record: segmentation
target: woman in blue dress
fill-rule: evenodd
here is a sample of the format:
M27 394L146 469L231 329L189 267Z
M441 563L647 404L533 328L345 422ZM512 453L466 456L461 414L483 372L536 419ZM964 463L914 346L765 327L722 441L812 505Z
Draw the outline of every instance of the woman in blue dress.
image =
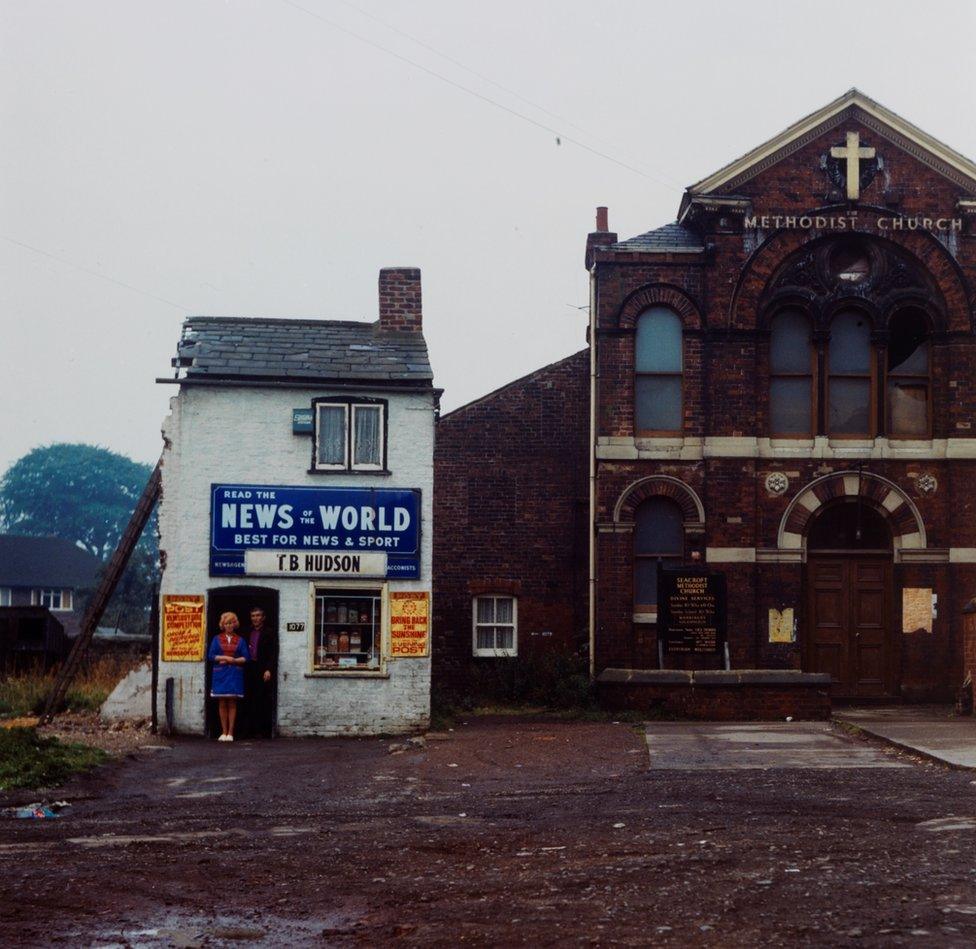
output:
M232 741L237 711L237 700L244 696L244 666L249 657L248 645L236 632L240 624L237 616L232 612L226 612L221 615L219 623L220 633L211 640L207 659L213 663L211 683L211 697L217 699L222 732L217 741Z

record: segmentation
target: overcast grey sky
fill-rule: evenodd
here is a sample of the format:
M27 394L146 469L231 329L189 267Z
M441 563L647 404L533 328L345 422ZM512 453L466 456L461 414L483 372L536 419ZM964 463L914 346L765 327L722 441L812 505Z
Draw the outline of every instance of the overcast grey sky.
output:
M582 249L597 204L609 205L611 227L624 238L673 220L682 189L854 86L970 157L976 157L976 67L959 38L974 35L976 5L970 2L719 2L439 0L0 0L0 318L3 324L0 471L34 446L64 440L96 443L149 462L160 452L159 427L174 389L153 383L168 367L185 314L376 319L376 278L380 266L411 265L423 268L425 332L447 410L584 346L586 286Z

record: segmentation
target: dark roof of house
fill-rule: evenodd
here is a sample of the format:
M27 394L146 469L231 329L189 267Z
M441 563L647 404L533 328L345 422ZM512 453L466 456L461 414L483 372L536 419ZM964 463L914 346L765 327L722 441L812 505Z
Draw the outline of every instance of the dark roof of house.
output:
M238 382L249 381L366 381L401 385L406 384L430 386L433 378L423 334L418 332L381 330L378 322L222 317L191 317L185 320L174 365L183 369L186 381Z
M11 587L58 587L78 589L92 587L102 564L98 558L66 539L55 537L43 537L0 534L0 586Z
M676 222L665 225L624 241L619 242L611 246L610 250L659 252L699 252L705 249L700 237L692 230Z

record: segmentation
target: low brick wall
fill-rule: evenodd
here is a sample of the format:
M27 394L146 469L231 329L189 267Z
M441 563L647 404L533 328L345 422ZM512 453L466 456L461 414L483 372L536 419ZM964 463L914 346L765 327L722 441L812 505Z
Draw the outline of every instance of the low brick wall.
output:
M596 680L599 703L608 710L632 710L671 714L692 719L717 721L782 720L788 717L798 720L828 720L831 714L830 675L784 670L755 670L699 671L606 669Z

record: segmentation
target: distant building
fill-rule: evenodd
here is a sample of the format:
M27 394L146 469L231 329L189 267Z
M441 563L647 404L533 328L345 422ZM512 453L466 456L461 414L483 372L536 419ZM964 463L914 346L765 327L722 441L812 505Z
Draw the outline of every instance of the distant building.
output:
M79 633L86 597L95 586L102 563L97 557L64 538L11 535L0 535L0 607L37 607L49 609L71 639Z
M0 671L40 662L49 665L63 658L70 645L69 638L78 635L87 596L94 586L102 563L98 558L64 538L12 535L0 535Z
M213 733L214 711L209 696L210 665L201 658L225 611L237 614L246 637L252 608L261 608L279 641L274 718L278 734L322 735L402 732L426 726L430 708L429 616L431 573L434 414L438 403L423 335L420 270L384 269L379 278L379 321L371 322L194 317L186 320L176 359L177 379L159 380L180 386L164 426L160 530L163 629L159 669L161 700L168 679L173 679L175 726L184 732ZM205 604L206 637L193 626L192 614L196 602ZM166 633L168 610L184 625Z

